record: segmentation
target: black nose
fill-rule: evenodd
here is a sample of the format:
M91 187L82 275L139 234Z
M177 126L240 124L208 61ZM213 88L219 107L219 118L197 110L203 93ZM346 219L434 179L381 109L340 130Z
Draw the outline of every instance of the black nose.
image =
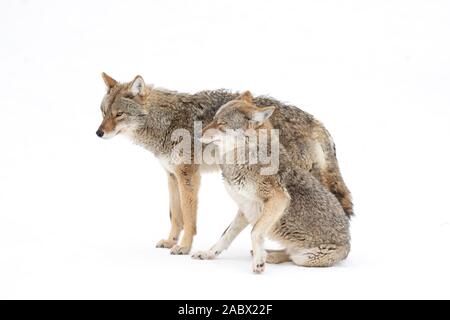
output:
M104 132L103 131L99 129L99 131L98 129L96 133L98 137L102 137L104 134Z

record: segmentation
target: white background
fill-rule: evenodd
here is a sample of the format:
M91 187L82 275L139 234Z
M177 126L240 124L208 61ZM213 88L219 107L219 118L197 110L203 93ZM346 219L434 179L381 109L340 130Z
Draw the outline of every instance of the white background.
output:
M171 1L4 1L0 7L0 298L244 298L287 299L312 298L449 298L450 238L449 196L450 76L450 1L441 1ZM120 137L105 142L94 135L102 117L99 108L105 89L100 74L104 70L120 81L129 81L138 73L148 82L169 89L192 93L204 89L227 88L235 90L251 90L255 95L268 94L301 107L323 121L335 139L343 175L354 196L356 217L352 221L353 249L347 261L331 269L305 269L288 264L269 265L264 275L251 274L249 230L245 230L226 253L215 261L196 261L187 256L170 256L168 251L154 247L158 240L167 236L169 227L166 175L153 155ZM193 250L209 248L235 215L236 206L226 194L218 172L203 177L200 199L198 235Z

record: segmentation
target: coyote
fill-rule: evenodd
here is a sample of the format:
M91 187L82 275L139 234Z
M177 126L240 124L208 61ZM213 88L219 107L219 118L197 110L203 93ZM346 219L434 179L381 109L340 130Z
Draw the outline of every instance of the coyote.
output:
M192 258L203 259L213 259L229 246L234 239L249 223L254 226L251 233L253 256L253 271L258 274L264 271L265 263L279 263L292 260L297 265L309 267L328 267L346 258L350 249L349 220L337 199L309 172L293 161L291 156L283 146L279 143L279 171L272 175L261 175L260 170L263 165L259 162L252 164L248 162L241 164L233 163L221 164L222 173L226 189L238 205L240 211L217 243L208 251L195 253ZM269 131L273 129L270 118L276 107L259 108L254 104L250 93L246 92L241 97L226 104L219 110L211 123L203 129L202 142L217 144L221 157L236 158L241 150L245 154L256 152L257 144L249 143L251 136L262 131ZM279 241L285 246L284 250L266 252L262 246L266 235ZM231 137L244 139L241 145L224 142ZM277 139L277 135L270 138Z
M206 124L210 123L219 107L239 96L239 94L223 90L202 91L194 94L179 93L155 88L146 84L141 76L136 76L133 81L121 84L103 72L102 74L107 90L101 104L103 120L96 133L100 138L111 138L118 134L123 134L155 155L168 174L170 219L171 227L168 238L157 242L157 248L170 248L171 254L189 254L196 229L197 201L201 172L208 167L194 162L183 164L175 164L170 161L171 153L178 141L172 141L171 136L175 130L182 128L194 135L194 121L201 121ZM287 105L268 97L257 97L253 100L260 106L275 106L275 111L271 118L271 122L274 128L280 129L280 141L288 151L292 161L308 171L335 195L348 215L353 213L351 196L340 174L333 140L322 124L307 113L293 106ZM183 231L183 238L178 242L181 231Z

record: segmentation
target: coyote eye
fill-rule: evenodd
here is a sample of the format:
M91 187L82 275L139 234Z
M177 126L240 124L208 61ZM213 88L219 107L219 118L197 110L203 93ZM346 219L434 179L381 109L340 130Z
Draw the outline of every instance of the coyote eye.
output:
M118 112L116 115L116 117L119 117L123 115L125 113L121 112Z

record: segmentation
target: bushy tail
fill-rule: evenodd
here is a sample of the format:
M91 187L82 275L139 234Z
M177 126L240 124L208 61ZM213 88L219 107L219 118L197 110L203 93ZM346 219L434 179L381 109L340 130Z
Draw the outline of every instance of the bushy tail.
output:
M328 141L322 141L322 147L326 155L327 163L326 168L321 175L322 179L322 183L327 187L329 191L333 193L341 204L346 214L349 218L354 215L352 199L351 194L344 181L341 174L338 163L336 155L336 149L333 140L325 128L325 130L328 136Z
M336 197L341 204L346 214L349 218L354 215L352 199L351 194L344 182L339 169L336 161L336 165L331 168L329 168L326 176L326 180L325 184L327 185L329 189Z

